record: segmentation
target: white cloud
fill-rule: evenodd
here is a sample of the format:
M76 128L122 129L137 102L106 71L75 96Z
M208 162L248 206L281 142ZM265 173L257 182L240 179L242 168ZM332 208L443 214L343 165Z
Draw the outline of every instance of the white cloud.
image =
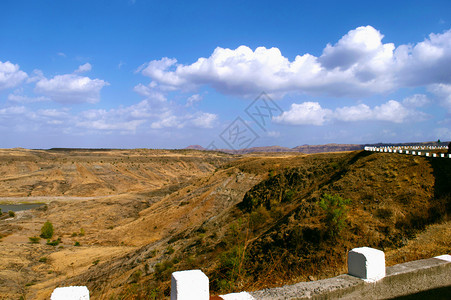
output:
M334 111L324 108L317 102L306 102L299 104L292 103L290 110L284 112L279 116L273 118L273 122L292 125L323 125L327 122L332 121L354 122L357 121L385 121L395 123L414 122L423 120L429 117L425 113L408 108L398 101L390 100L389 101L373 108L365 104L361 104L353 106L338 107Z
M152 122L151 127L153 129L172 128L181 128L184 126L179 120L176 116L169 112L164 114L163 114L159 120L154 122Z
M143 84L138 84L138 85L134 87L134 91L143 96L147 99L152 100L158 101L159 102L163 102L167 101L165 94L152 86L152 84L148 86L142 85Z
M90 103L95 103L99 101L100 97L100 90L105 86L109 85L108 82L98 79L89 79L91 78L72 74L67 74L63 75L58 75L50 79L44 78L40 80L36 83L35 91L48 97L57 102L66 103L81 103L85 102Z
M9 61L3 62L0 61L0 90L16 87L17 86L21 83L28 77L27 73L21 71L19 65L15 64L13 64Z
M415 94L413 95L408 97L403 100L403 104L414 107L422 107L430 103L431 102L426 95L422 94Z
M31 103L38 102L49 101L50 99L46 97L41 96L39 97L30 97L14 93L8 95L8 100L10 101L22 103Z
M280 115L272 119L277 123L287 124L294 125L322 125L325 123L327 116L333 112L328 109L323 109L318 102L305 102L300 104L292 103L290 110L284 112Z
M359 96L387 92L403 86L418 86L451 82L451 30L438 34L432 34L422 42L412 45L401 45L397 47L391 43L382 43L383 35L370 25L351 30L334 45L328 44L319 58L307 53L296 56L293 62L283 56L278 48L259 47L254 51L245 45L234 49L217 47L208 58L200 58L192 64L179 64L176 59L166 57L146 63L138 69L143 75L150 77L154 84L148 88L173 89L188 91L204 85L210 86L222 93L246 96L253 96L263 91L280 96L290 92L303 92L336 96Z
M82 73L90 71L92 68L91 64L90 63L86 63L84 64L79 66L77 70L74 71L74 73Z
M373 118L373 112L369 106L365 104L358 104L360 105L338 108L336 109L334 113L334 117L339 120L344 121L352 121L369 120Z
M196 103L201 101L203 97L202 96L198 94L194 94L187 98L186 105L187 107L192 106Z
M394 100L390 100L383 104L376 106L372 109L368 106L364 104L348 107L337 108L334 113L334 119L342 121L386 121L395 123L414 122L423 120L428 117L425 113L411 109L399 102Z
M151 123L151 129L174 128L184 128L188 126L190 127L203 128L212 128L214 124L217 119L217 115L209 113L201 112L194 114L185 114L175 115L173 111L167 111L160 116L159 119Z
M451 84L434 84L429 87L429 91L430 91L436 95L440 100L442 105L446 108L447 108L448 112L451 112Z
M216 114L208 113L200 113L197 115L192 117L192 119L190 122L194 127L203 128L212 128L214 123L217 119L217 115Z

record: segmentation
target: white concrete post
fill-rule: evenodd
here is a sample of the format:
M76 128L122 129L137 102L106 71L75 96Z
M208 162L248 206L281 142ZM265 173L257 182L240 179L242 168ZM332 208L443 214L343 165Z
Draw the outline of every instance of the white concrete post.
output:
M427 157L429 157L430 155L427 151L425 155Z
M385 256L384 252L379 250L367 247L353 248L348 254L348 271L349 275L352 275L364 279L364 280L373 282L382 279L385 275Z
M441 158L444 158L445 156L444 152L443 154L442 152L440 155Z
M54 289L54 290L51 295L51 300L88 300L90 299L89 295L89 291L87 287L85 286L72 286L68 287L61 287Z
M171 300L189 300L193 299L200 300L209 300L209 280L207 276L200 270L190 270L186 271L180 271L172 273L171 284Z
M434 158L438 156L437 155L436 153L432 153L434 154L432 155Z

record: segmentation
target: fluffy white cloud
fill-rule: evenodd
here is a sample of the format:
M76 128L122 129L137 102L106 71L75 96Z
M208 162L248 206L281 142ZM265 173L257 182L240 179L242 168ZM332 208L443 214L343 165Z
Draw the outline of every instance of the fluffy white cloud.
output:
M92 68L91 64L90 63L86 63L86 64L81 65L77 68L78 69L73 72L75 73L82 73L90 71Z
M142 85L143 84L138 84L138 85L134 87L134 91L143 96L147 99L162 102L168 101L164 93L155 88L152 84L148 86Z
M203 85L211 86L222 93L254 96L262 91L281 96L289 91L326 94L334 96L357 95L365 95L390 91L403 86L421 86L436 83L451 83L451 30L440 34L432 34L422 42L415 45L401 45L396 48L392 43L382 43L383 35L370 25L351 30L334 45L328 44L319 58L307 53L299 55L292 61L282 55L279 49L259 47L254 51L245 45L234 49L216 48L209 58L200 58L192 64L179 64L177 60L165 57L159 60L154 60L142 65L139 70L142 74L151 78L153 86L149 86L150 89L157 87L166 89L191 90Z
M13 64L9 61L3 62L0 61L0 90L10 88L17 86L21 83L28 77L27 73L21 71L19 65L15 64Z
M73 74L67 74L63 75L58 75L50 79L44 78L40 79L36 84L35 91L48 97L55 101L63 103L81 103L85 102L90 103L95 103L99 101L100 97L100 90L105 86L109 85L108 82L98 79L93 79L86 77Z
M372 119L373 115L373 112L369 106L365 104L358 104L360 105L338 108L336 109L334 115L336 119L343 121L353 121L368 120Z
M193 116L190 122L192 125L192 126L200 128L212 128L214 123L217 119L217 115L216 114L208 113L200 113L197 115Z
M361 104L353 106L338 107L334 111L324 108L317 102L306 102L299 104L292 104L290 110L284 112L279 116L273 118L273 122L292 125L323 125L327 122L332 121L354 122L355 121L384 121L396 123L412 122L424 120L428 117L425 113L411 109L399 102L394 100L389 101L373 108L365 104Z
M323 109L318 102L303 102L305 103L298 104L292 103L290 110L284 112L280 115L272 119L278 123L294 125L305 125L309 124L314 125L322 125L325 123L326 119L332 112L331 110L327 109Z

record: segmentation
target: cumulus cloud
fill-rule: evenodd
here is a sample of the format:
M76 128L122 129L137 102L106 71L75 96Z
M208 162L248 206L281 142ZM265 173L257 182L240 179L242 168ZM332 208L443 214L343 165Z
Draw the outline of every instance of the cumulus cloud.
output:
M92 68L91 64L90 63L86 63L86 64L81 65L77 68L78 69L73 72L75 73L82 73L90 71Z
M109 85L108 82L98 79L93 79L86 77L73 74L66 74L64 75L58 75L50 79L44 78L40 79L36 84L35 91L48 97L57 102L66 103L95 103L99 101L100 97L100 90L105 86Z
M328 109L323 109L318 102L303 102L305 103L298 104L292 103L290 110L284 112L280 115L272 119L277 123L287 124L292 125L322 125L325 123L327 116L331 115L332 111Z
M16 87L17 86L24 81L28 77L27 73L21 71L19 65L15 64L12 64L12 63L8 61L4 62L0 61L0 90Z
M293 61L283 56L278 48L259 47L253 50L246 46L241 46L235 49L217 47L208 58L203 57L191 64L181 64L174 58L165 58L151 61L141 66L138 71L150 78L154 86L167 89L189 91L207 85L224 94L235 94L245 96L252 96L263 91L280 96L290 92L303 92L336 96L360 96L391 91L402 86L420 86L432 84L451 83L451 30L438 34L432 34L422 42L412 45L401 45L397 47L391 43L382 43L383 34L371 26L362 26L348 32L335 44L329 44L325 47L321 56L317 57L307 53L296 56Z
M200 114L194 115L190 121L192 125L192 126L200 128L212 128L214 123L217 119L217 115L216 114L201 112Z
M413 122L423 120L429 117L425 113L412 109L395 100L391 100L373 108L365 104L361 104L353 106L338 107L333 111L323 107L317 102L306 102L299 104L293 103L290 109L279 116L273 118L273 122L291 125L315 125L319 126L332 121L354 122L357 121L384 121L396 123Z
M155 88L152 84L148 86L146 86L142 84L138 84L138 85L134 87L134 91L149 100L151 100L159 102L163 102L167 101L167 99L164 93Z

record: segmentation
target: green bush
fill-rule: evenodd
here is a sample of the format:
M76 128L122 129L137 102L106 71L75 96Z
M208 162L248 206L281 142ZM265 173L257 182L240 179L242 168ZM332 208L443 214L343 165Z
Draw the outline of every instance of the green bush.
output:
M81 245L77 240L74 245L75 246L81 246Z
M15 212L10 210L11 211L8 211L9 218L10 217L15 217Z
M326 235L334 238L338 236L345 225L345 221L347 216L347 205L350 204L350 199L344 199L337 195L324 194L319 203L319 205L326 213L325 219L326 231Z
M36 236L32 236L28 238L32 244L38 244L41 239L40 237Z
M61 239L59 238L56 240L50 241L50 239L48 239L46 244L49 245L53 246L57 246L61 241Z
M41 229L41 233L40 237L45 238L43 239L48 239L52 238L54 230L52 223L50 221L46 221L48 222L45 222Z

